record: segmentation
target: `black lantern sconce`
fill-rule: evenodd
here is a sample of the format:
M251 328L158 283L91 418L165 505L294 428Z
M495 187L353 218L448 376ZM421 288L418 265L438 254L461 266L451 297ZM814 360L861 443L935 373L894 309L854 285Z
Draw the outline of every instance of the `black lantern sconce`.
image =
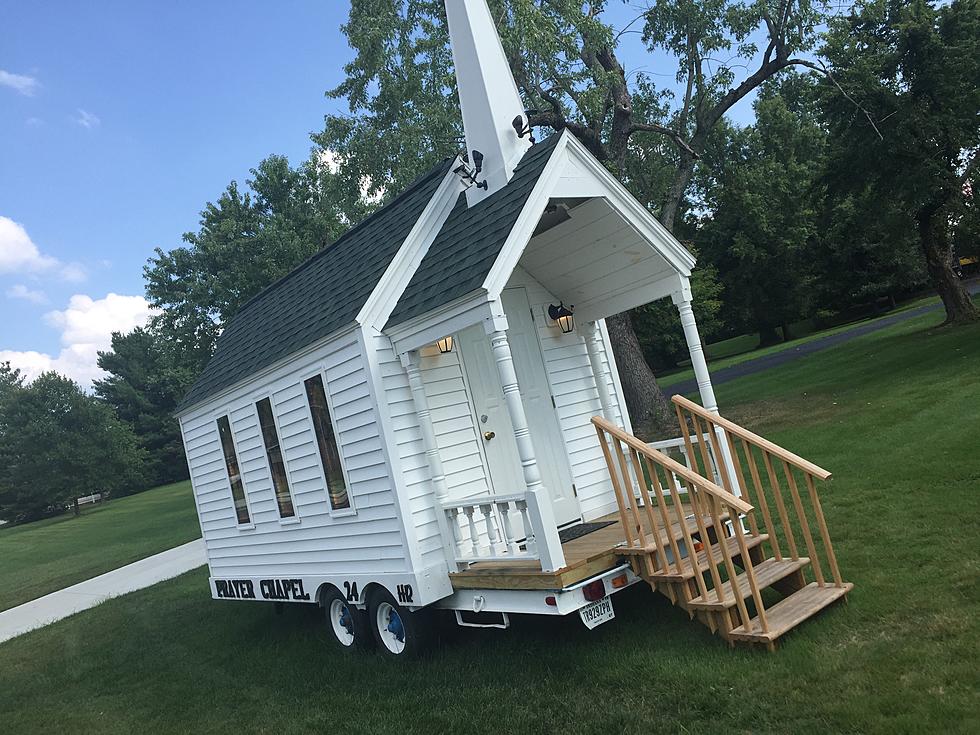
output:
M561 301L559 306L549 305L548 314L553 321L557 323L562 333L566 334L571 333L574 329L574 321L573 312L574 306L565 307Z
M441 354L448 354L452 352L454 347L454 339L452 335L450 335L438 340L437 343L439 350Z

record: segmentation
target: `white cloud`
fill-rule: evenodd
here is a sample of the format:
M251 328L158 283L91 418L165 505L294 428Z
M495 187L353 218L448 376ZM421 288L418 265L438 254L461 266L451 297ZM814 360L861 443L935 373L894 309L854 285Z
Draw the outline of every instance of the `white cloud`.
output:
M23 225L7 217L0 215L0 274L11 273L25 273L36 274L55 273L63 280L74 283L85 280L86 276L84 268L78 263L63 263L56 258L42 254L38 247L34 244Z
M84 388L88 388L93 380L103 377L104 373L97 365L97 352L110 349L112 332L127 332L145 324L154 311L143 297L109 293L104 299L94 299L82 293L72 296L66 309L45 314L45 322L61 331L61 352L56 356L34 351L0 350L0 362L9 361L13 367L22 369L29 381L46 370L55 370L79 382Z
M25 120L25 126L37 128L44 125L44 120L40 118L36 117L30 117Z
M101 122L100 118L94 114L87 111L81 108L79 108L76 115L71 118L73 122L87 129L92 129L99 126Z
M48 302L47 296L42 292L38 290L33 290L22 284L16 284L6 291L6 295L10 298L25 300L37 304L43 304Z
M8 87L25 96L32 96L39 86L38 80L34 77L12 73L4 70L0 69L0 86Z

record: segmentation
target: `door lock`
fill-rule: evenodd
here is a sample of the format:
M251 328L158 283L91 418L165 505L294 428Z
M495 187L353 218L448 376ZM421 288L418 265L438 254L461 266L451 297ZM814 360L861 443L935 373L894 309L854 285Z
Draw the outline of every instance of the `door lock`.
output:
M483 435L485 440L489 442L491 440L495 437L495 432L493 431L486 431Z

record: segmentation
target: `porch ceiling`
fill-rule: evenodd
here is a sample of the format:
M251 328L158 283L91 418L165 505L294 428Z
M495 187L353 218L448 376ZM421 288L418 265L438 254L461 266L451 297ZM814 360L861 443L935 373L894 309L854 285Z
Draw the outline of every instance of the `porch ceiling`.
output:
M677 288L678 274L661 253L651 244L617 211L603 198L596 197L570 208L567 219L533 237L523 252L519 264L566 305L575 305L576 316L589 320L602 318L649 302L667 295Z

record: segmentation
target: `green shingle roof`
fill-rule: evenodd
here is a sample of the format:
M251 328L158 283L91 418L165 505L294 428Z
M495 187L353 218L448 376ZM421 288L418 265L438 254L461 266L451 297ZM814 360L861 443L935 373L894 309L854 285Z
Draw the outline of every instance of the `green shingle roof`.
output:
M416 180L400 195L246 303L231 321L218 340L215 353L177 409L184 410L260 370L353 322L448 171L451 161L447 159Z
M557 133L529 149L516 168L509 184L468 209L462 193L449 217L430 247L386 324L387 329L446 304L481 287L515 224L561 135Z

